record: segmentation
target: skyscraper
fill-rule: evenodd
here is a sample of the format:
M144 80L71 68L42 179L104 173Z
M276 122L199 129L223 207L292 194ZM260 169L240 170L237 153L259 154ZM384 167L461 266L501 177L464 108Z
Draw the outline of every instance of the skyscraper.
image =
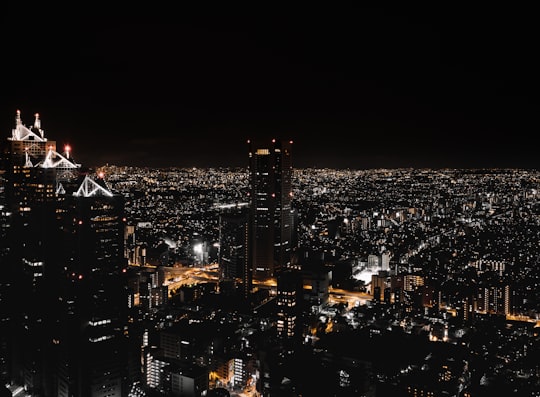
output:
M62 320L64 332L59 338L64 347L59 356L59 368L65 371L58 371L58 396L126 396L127 364L127 346L126 342L127 320L127 261L124 257L124 200L122 195L113 193L101 176L93 178L86 174L78 189L64 201L66 211L63 226L65 284L62 299L65 304L62 309L63 316Z
M2 170L5 197L3 215L3 228L5 232L5 241L2 245L2 269L7 278L8 290L9 294L3 298L1 304L7 304L10 328L9 344L13 354L9 356L10 380L23 384L29 392L40 394L50 394L51 388L48 360L48 349L52 336L52 331L56 318L44 315L50 310L49 304L54 301L53 296L56 291L57 271L56 250L57 212L57 194L56 143L47 139L41 125L40 115L36 113L33 125L28 127L23 124L20 111L17 111L12 135L3 143L2 156ZM65 166L76 170L78 165L70 161Z
M3 381L19 385L32 395L85 396L118 396L127 395L125 384L126 363L123 342L126 329L125 309L127 304L123 242L124 225L123 210L123 196L113 194L101 178L94 179L79 170L80 166L73 159L68 146L62 155L56 151L56 143L46 138L37 113L32 127L25 127L17 110L14 130L3 146L0 177L0 265L5 277L0 284L0 319L4 320L0 340L0 376Z
M288 268L291 262L292 251L293 212L291 207L292 197L292 160L291 155L292 141L273 140L269 142L260 142L248 141L249 147L250 197L249 196L251 229L250 244L250 254L253 279L259 280L275 276L283 268Z
M1 384L6 384L10 381L11 375L11 348L12 346L10 328L11 320L13 314L11 310L11 301L10 296L13 288L11 272L7 267L8 255L10 250L10 246L8 240L8 233L10 225L10 211L6 208L5 191L5 167L3 167L4 158L0 152L0 265L3 275L0 279L0 380Z

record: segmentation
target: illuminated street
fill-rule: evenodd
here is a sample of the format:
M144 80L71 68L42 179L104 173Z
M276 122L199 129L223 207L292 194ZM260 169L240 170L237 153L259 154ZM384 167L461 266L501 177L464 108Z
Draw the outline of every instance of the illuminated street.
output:
M191 267L183 266L165 267L165 285L169 286L169 291L173 291L185 285L192 285L205 282L217 282L219 279L219 271L217 263L203 266ZM361 305L364 305L374 297L370 294L365 292L351 291L329 287L329 304L346 303L348 309ZM272 278L254 283L254 287L267 289L271 289L271 294L275 295L276 288L277 284L275 278Z
M356 306L364 305L374 297L372 295L364 292L352 291L348 291L340 289L337 289L330 287L329 290L330 295L329 300L330 303L346 303L349 309Z
M165 281L164 285L168 286L170 292L185 285L191 285L203 282L217 282L219 278L219 272L217 264L212 264L204 266L192 267L178 266L165 268Z

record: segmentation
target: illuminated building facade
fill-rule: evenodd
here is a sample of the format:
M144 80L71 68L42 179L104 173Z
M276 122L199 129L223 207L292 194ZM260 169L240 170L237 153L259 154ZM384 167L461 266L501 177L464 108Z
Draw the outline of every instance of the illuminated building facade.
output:
M300 322L300 311L299 304L302 297L302 277L300 272L295 270L281 271L277 278L277 294L276 298L277 310L277 336L284 339L290 339L298 335L298 329Z
M407 291L414 291L419 287L424 285L424 277L416 274L406 274L404 277L404 290Z
M483 313L502 314L506 315L513 314L514 311L512 305L512 296L510 286L506 284L499 285L491 285L478 287L474 301L476 312Z
M185 396L200 397L207 394L209 383L209 373L206 368L188 363L180 360L162 355L161 349L152 348L147 351L145 362L145 383L148 388L158 391L156 395L173 396Z
M287 268L291 265L294 214L291 206L292 198L292 141L273 140L268 143L264 143L249 141L250 203L250 219L251 223L250 250L251 266L254 279L259 280L276 276L281 269Z

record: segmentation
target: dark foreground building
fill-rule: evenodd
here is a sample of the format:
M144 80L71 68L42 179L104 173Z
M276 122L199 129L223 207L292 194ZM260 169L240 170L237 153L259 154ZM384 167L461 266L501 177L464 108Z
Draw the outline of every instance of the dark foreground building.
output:
M123 255L124 207L123 196L112 193L103 179L82 171L71 155L69 146L63 153L57 153L55 142L46 138L37 113L32 127L25 127L18 111L14 129L2 148L0 210L2 242L0 246L0 265L5 276L0 286L0 315L3 320L0 342L0 376L4 382L19 385L33 396L127 396L126 374L127 366L124 346L127 301L125 276L126 264Z

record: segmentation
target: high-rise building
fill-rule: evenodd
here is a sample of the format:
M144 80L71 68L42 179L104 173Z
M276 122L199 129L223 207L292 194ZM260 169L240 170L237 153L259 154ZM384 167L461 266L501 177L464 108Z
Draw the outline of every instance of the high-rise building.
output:
M3 165L4 158L0 152L0 268L2 272L2 276L0 279L0 384L8 384L11 378L11 347L12 345L10 327L11 319L13 315L10 304L11 302L10 296L13 290L12 278L8 266L8 257L10 249L10 245L8 241L8 233L10 225L10 212L6 206L5 193L5 168Z
M56 171L54 167L43 167L43 162L47 155L47 151L55 151L56 143L47 139L41 126L39 115L35 113L35 120L33 126L27 127L22 123L20 111L16 112L15 127L12 131L12 136L7 139L7 144L4 148L5 184L6 208L11 213L10 243L13 254L12 258L18 271L24 272L31 284L31 289L35 291L43 278L45 265L44 258L50 245L47 240L51 235L50 231L53 226L55 217L55 187Z
M220 271L220 281L222 289L226 289L229 285L234 289L238 283L241 283L243 298L247 299L252 288L251 271L249 267L248 254L249 218L248 207L240 205L234 205L222 208L219 218L219 247L218 260Z
M86 396L126 396L125 377L126 365L122 342L126 331L125 309L127 305L123 241L124 225L122 196L113 194L103 181L93 179L80 171L80 165L74 161L68 146L62 154L56 152L56 142L46 139L38 113L31 128L24 125L17 110L14 129L2 148L0 195L0 263L5 277L1 283L10 288L3 288L0 297L0 317L9 319L0 339L0 368L2 380L22 387L31 395Z
M58 373L58 395L67 396L126 396L127 384L127 339L126 341L128 300L127 285L127 261L124 257L124 199L122 195L112 193L102 176L93 178L86 174L77 190L64 201L66 214L62 228L63 232L65 281L66 280L61 301L65 302L62 321L64 333L59 335L59 339L65 348L60 353L59 368L65 367L66 371Z
M20 111L16 111L15 128L2 146L2 170L4 193L2 224L5 234L2 250L1 259L9 294L0 303L9 305L10 327L10 349L13 353L9 358L10 380L23 385L31 393L46 395L52 393L50 350L57 318L46 313L55 313L50 305L57 301L54 295L58 292L57 229L59 193L64 191L58 181L69 183L77 177L79 165L56 152L56 143L47 139L41 125L39 114L35 114L34 124L29 127L23 124ZM69 175L61 171L72 170Z
M258 280L276 276L279 271L289 267L291 263L292 251L294 213L291 205L292 201L292 141L273 140L269 142L260 142L248 141L249 149L250 195L249 199L251 232L250 239L250 256L253 279Z

